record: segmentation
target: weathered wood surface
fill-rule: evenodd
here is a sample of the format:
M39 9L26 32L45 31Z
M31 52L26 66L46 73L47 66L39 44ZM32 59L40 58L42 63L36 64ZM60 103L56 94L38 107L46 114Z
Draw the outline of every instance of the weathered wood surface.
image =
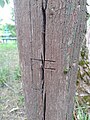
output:
M75 89L76 76L77 70L77 66L79 55L80 46L82 42L83 38L83 34L85 30L85 14L86 0L81 0L80 2L75 0L20 0L16 0L15 2L16 22L18 41L20 57L20 62L22 71L22 75L23 85L26 101L26 107L28 118L28 120L71 120L72 118L73 105L74 101Z

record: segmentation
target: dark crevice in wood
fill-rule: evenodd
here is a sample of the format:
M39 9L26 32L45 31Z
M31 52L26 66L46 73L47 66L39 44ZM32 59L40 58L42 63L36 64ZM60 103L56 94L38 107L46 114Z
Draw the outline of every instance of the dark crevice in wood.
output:
M45 48L46 36L46 14L47 4L48 0L42 0L42 9L43 21L43 25L42 36L43 48L43 59L45 62Z
M42 57L42 53L41 56L42 62L41 69L41 73L42 77L41 75L42 85L42 101L43 99L44 87L44 61Z
M46 93L45 91L44 100L44 106L43 111L44 109L43 116L43 120L45 120L46 112Z
M45 55L46 49L45 51L46 47L45 48L46 40L46 12L48 0L42 0L42 12L43 20L43 24L42 28L43 26L42 31L42 41L43 47L43 51L41 55L42 65L41 66L41 70L42 78L41 76L42 84L42 94L43 108L43 113L42 120L45 120L46 106L46 97L45 84L45 80L44 75L45 71L44 73L45 67Z

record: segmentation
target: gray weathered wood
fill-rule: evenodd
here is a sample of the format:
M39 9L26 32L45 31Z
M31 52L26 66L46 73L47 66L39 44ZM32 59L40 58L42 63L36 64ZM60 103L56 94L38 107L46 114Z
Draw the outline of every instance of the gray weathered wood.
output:
M15 3L16 23L18 40L20 60L21 67L22 73L23 86L25 95L27 115L28 116L28 120L72 120L72 115L74 99L75 91L75 86L77 70L77 66L78 62L80 46L83 41L83 34L85 30L85 23L86 25L85 16L86 4L86 0L79 0L81 1L75 0L21 0L17 0L13 3Z

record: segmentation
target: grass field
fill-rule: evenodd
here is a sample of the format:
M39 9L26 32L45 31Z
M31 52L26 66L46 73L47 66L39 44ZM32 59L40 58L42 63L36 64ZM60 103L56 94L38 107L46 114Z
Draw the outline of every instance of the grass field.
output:
M0 120L26 120L25 117L24 102L24 98L22 90L22 83L20 79L21 76L19 66L19 61L18 54L17 43L15 42L10 42L8 43L0 44Z
M21 79L20 81L21 75L19 65L19 59L17 46L17 42L13 41L15 42L10 42L2 44L0 44L0 120L26 120L25 110L24 103L24 97L22 88L22 84ZM90 120L90 115L88 116L90 113L88 110L90 110L90 103L87 108L84 103L90 102L90 100L89 100L86 102L86 99L82 104L81 105L79 101L80 101L78 97L76 97L75 107L74 109L73 116L74 114L74 119L71 120ZM90 96L87 97L90 99Z

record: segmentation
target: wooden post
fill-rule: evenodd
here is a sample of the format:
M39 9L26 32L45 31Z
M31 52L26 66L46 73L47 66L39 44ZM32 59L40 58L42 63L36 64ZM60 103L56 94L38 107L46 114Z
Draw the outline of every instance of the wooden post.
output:
M81 0L80 2L75 0L39 0L15 0L16 23L18 40L20 60L21 67L22 73L23 86L25 95L27 115L28 116L28 120L72 120L72 115L74 99L75 91L75 87L77 72L77 67L79 55L80 47L81 44L83 39L83 34L85 30L85 23L86 25L85 16L86 4L86 0Z

